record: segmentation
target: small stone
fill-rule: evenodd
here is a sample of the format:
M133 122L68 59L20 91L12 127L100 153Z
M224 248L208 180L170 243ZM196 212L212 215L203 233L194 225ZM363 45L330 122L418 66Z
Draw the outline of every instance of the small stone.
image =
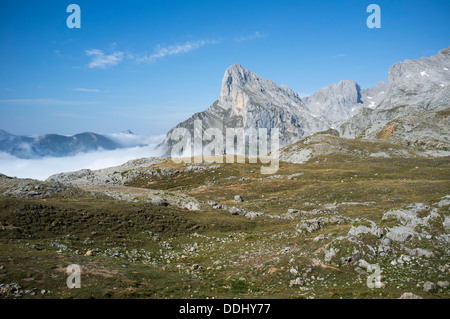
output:
M294 280L291 280L290 282L290 286L296 285L303 286L305 282L306 281L302 278L298 277Z
M307 228L308 232L312 233L320 229L321 226L319 221L315 220L311 222L310 222Z
M317 241L325 239L327 237L323 234L322 234L318 236L313 239L316 243Z
M237 202L243 202L243 200L241 196L242 195L238 195L234 196L234 201Z
M437 285L442 288L447 288L449 286L449 282L447 281L439 281L438 280Z
M88 250L85 255L87 256L91 256L93 252L90 250Z

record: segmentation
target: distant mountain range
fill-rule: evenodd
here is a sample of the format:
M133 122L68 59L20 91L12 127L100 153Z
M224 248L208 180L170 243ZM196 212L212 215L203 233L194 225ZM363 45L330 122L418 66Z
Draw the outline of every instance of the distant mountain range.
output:
M333 132L343 137L354 138L358 137L371 139L382 138L410 146L426 146L444 149L449 149L449 139L450 71L450 48L445 48L433 57L396 63L389 71L389 83L380 81L374 87L362 90L355 81L346 80L330 85L303 99L294 91L284 85L280 86L259 76L237 64L231 66L226 70L223 78L220 96L207 110L193 115L170 130L160 146L168 156L174 144L178 142L170 139L175 128L186 128L193 134L195 120L202 120L203 128L220 128L224 133L224 128L266 128L270 130L277 127L280 131L281 146L290 144L312 134L333 129Z
M445 48L433 57L407 61L397 63L390 68L388 84L380 80L373 88L363 89L353 80L345 80L325 87L310 96L302 98L294 91L287 87L265 79L238 64L230 66L225 72L222 82L220 97L207 110L195 114L169 131L164 140L159 146L165 155L170 155L172 147L177 141L171 140L173 130L180 127L188 129L193 137L194 120L202 120L203 129L218 128L225 132L224 128L267 128L269 132L274 128L278 128L280 132L280 147L291 144L315 133L327 131L344 138L383 139L406 146L436 149L446 151L450 150L449 135L450 119L450 48ZM47 156L60 157L102 149L109 150L132 146L119 139L89 132L68 136L49 134L36 138L13 135L0 129L0 150L21 158L30 158ZM135 136L129 129L121 133L127 137Z
M6 152L20 158L32 158L48 156L57 157L71 156L83 152L95 151L100 149L111 150L124 147L121 144L103 135L87 132L70 136L66 136L54 134L48 134L35 138L23 136L17 136L0 129L0 151ZM129 130L122 133L125 134L133 134Z

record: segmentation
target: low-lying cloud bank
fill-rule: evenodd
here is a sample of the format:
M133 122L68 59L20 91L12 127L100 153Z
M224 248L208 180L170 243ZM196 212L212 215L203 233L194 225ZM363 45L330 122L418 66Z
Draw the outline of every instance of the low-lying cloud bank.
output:
M160 156L162 153L155 148L162 141L161 137L152 137L142 141L142 144L151 142L151 144L144 146L138 146L113 150L102 150L86 153L82 153L69 157L47 157L31 159L21 159L4 152L0 152L0 173L14 177L44 180L50 176L58 173L76 171L82 169L98 169L121 165L130 160L146 157ZM137 140L128 140L130 141L123 140L123 144L135 145Z
M164 139L166 135L153 136L149 136L133 134L125 133L124 132L120 133L104 134L103 135L124 147L131 147L147 145L152 145L161 143Z

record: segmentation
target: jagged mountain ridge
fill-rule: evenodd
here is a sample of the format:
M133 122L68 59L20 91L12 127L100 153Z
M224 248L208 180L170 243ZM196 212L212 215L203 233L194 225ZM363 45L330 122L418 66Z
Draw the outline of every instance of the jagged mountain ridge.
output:
M197 113L187 120L180 123L169 131L161 146L168 155L175 142L170 139L175 128L187 128L193 136L194 120L202 120L203 129L212 128L218 128L225 132L224 128L267 128L270 134L271 129L276 128L280 129L280 145L287 145L312 134L337 126L349 118L364 105L365 96L356 82L352 81L342 81L324 88L309 97L302 100L296 92L284 85L279 85L256 74L238 64L229 67L225 72L222 82L220 97L205 111Z
M330 128L336 128L357 113L364 107L368 107L373 108L381 101L387 88L387 84L382 81L378 82L374 87L368 89L362 90L357 82L350 80L344 80L325 87L308 97L303 99L310 111L324 118Z
M220 98L206 111L194 114L191 118L177 125L176 128L185 127L193 134L193 120L203 120L203 129L210 128L238 127L249 128L279 128L281 135L281 146L288 145L312 134L332 128L338 130L340 136L347 138L390 139L390 142L402 144L406 146L431 147L445 150L449 147L448 134L449 121L448 116L450 78L449 67L450 48L442 50L435 56L396 63L389 69L389 83L381 81L371 88L363 89L354 81L346 80L325 87L310 96L301 99L296 92L285 86L280 86L255 74L239 65L232 65L226 71L222 81ZM174 142L170 140L173 128L161 145L168 155Z
M389 81L385 96L376 108L364 108L357 114L339 128L340 135L347 138L360 138L371 139L378 138L385 139L408 146L435 148L444 150L449 148L449 129L450 123L449 119L450 91L450 47L442 50L436 55L416 60L408 60L394 64L389 71Z
M194 120L202 120L203 129L212 128L218 128L225 133L225 128L267 128L269 132L273 128L280 128L281 143L285 144L309 134L327 127L324 119L316 116L311 113L296 92L284 86L278 86L273 82L265 79L244 68L238 64L228 67L223 77L220 96L207 111L197 113L187 120L179 124L169 132L161 145L168 155L174 143L171 139L173 129L182 127L186 128L193 134Z

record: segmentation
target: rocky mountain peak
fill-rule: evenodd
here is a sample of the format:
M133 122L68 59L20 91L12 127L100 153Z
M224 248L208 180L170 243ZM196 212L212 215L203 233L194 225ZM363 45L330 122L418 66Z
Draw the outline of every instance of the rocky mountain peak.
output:
M394 64L389 71L389 88L395 90L399 90L402 92L411 92L418 93L447 87L450 83L450 47L441 50L435 55L428 58L424 57L417 60L407 60Z
M394 64L389 70L389 82L385 89L381 84L371 92L363 92L367 99L371 98L372 104L343 124L339 129L341 136L349 138L389 139L390 142L400 143L406 146L414 146L433 149L440 154L447 154L448 144L448 131L449 123L448 110L450 103L450 48L445 48L434 56L421 58L416 60L407 60ZM373 102L377 97L381 97L379 103Z
M320 115L326 118L331 122L346 120L351 116L353 112L359 109L358 104L362 105L361 94L361 88L355 81L349 80L345 80L326 86L310 96L304 99L310 111Z
M266 104L266 100L272 100L275 106L289 108L296 107L294 108L302 107L302 101L296 92L284 85L280 86L273 82L262 77L243 67L239 64L234 64L226 70L222 81L222 85L219 100L219 105L225 109L232 109L237 114L241 112L251 101L254 104Z

